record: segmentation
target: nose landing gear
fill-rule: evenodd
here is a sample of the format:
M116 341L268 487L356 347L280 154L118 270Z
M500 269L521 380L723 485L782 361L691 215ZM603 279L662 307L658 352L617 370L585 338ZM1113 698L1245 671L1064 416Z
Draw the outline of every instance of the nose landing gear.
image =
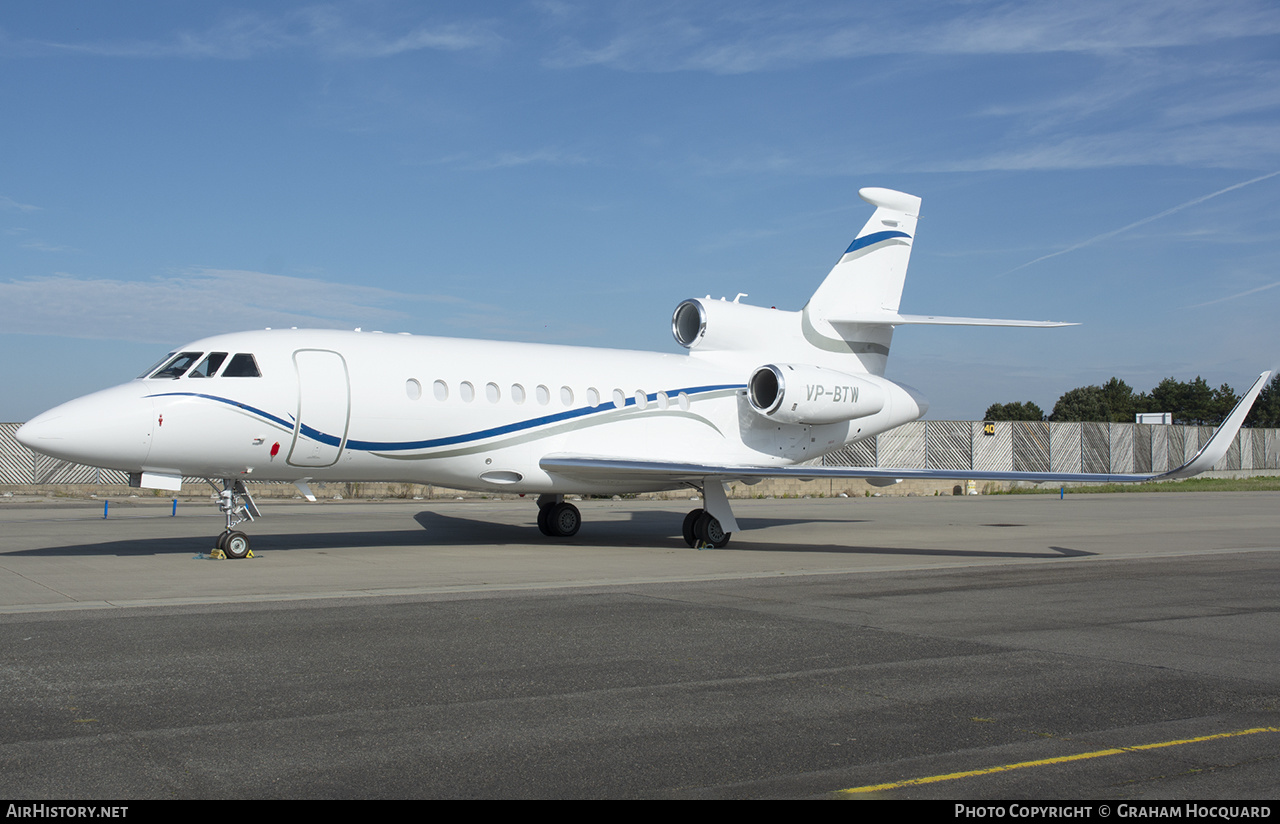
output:
M241 559L251 556L249 537L244 533L233 528L239 524L261 516L243 481L224 478L221 490L212 480L208 481L218 492L218 505L220 510L226 516L226 527L216 540L216 548L222 551L228 558Z

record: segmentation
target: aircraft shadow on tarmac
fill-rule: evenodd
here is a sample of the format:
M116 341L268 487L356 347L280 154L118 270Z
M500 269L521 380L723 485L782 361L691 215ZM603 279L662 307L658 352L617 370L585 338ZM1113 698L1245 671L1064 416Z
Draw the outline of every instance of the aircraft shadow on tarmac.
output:
M679 533L671 533L682 517L665 511L633 512L628 519L590 521L572 538L544 538L533 524L511 524L457 516L434 511L420 511L412 517L422 530L408 528L383 530L274 533L265 531L251 535L254 550L258 553L295 550L354 549L373 547L398 547L411 548L485 546L547 546L579 548L585 551L613 548L688 549ZM813 544L759 540L757 530L783 526L803 527L812 520L781 518L738 518L740 525L748 532L717 552L815 552L844 554L970 558L1008 558L1051 559L1090 556L1098 553L1053 546L1008 550L981 550L872 546L849 544ZM188 536L107 541L12 551L5 556L60 557L115 555L125 557L207 553L213 549L213 535ZM840 524L853 526L867 519L839 520Z

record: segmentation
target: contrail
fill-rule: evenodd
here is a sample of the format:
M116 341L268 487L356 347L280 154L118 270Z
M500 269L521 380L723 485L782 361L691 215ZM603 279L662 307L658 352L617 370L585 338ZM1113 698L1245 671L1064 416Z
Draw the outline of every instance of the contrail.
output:
M1042 261L1074 251L1120 234L1224 194L1267 179L1280 175L1280 169L1268 174L1245 181L1197 198L1122 227L1096 236L1064 249L1040 257L1011 269L1001 275L1006 275Z
M1202 303L1189 306L1184 308L1200 308L1250 295L1280 286L1280 280L1272 283L1232 295Z

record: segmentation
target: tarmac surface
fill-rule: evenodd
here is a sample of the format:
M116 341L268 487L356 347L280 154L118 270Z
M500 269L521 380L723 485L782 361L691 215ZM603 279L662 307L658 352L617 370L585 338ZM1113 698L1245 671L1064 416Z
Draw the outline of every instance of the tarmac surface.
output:
M0 520L0 798L36 800L178 798L651 798L1276 799L1280 771L1280 493L1141 494L734 501L742 531L725 550L690 550L678 534L689 501L584 501L582 532L568 540L540 536L532 502L263 502L264 518L249 526L255 559L206 560L221 521L215 508L144 498L113 501L104 521L101 502L2 500Z

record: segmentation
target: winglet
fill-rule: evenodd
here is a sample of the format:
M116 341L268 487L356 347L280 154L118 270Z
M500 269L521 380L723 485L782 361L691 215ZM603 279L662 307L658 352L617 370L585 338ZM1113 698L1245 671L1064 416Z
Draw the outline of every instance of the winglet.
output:
M1210 469L1225 455L1259 394L1271 375L1270 370L1262 373L1250 389L1245 394L1210 439L1194 458L1176 469L1154 477L1153 480L1162 480L1188 478Z

